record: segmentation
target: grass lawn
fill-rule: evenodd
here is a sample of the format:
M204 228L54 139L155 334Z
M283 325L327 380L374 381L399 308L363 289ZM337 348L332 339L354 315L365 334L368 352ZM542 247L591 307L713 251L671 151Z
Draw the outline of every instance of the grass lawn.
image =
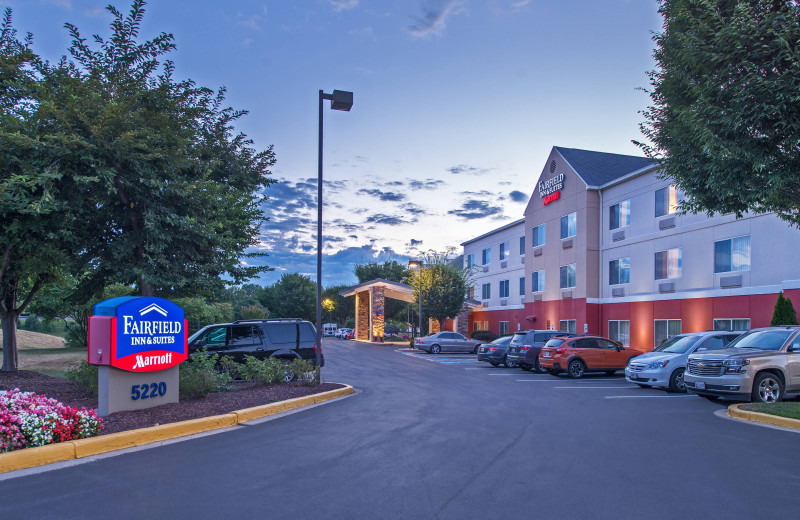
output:
M756 412L763 413L800 420L800 402L779 402L770 404L762 403L750 403L740 406L741 409Z
M87 355L86 348L80 347L76 348L40 349L18 349L18 358L20 370L29 370L38 372L55 377L66 378L66 371L70 368L79 365L81 361L86 359Z

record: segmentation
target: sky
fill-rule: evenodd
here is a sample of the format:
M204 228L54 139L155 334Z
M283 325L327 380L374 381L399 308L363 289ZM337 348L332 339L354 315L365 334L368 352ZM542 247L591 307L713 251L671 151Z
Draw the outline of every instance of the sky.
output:
M652 35L662 27L656 0L230 0L150 0L139 35L145 40L164 32L174 34L177 50L168 56L176 65L176 76L213 89L225 87L227 104L249 112L235 127L253 139L255 149L273 146L277 159L263 212L269 219L262 227L257 250L269 255L250 262L275 268L252 282L269 286L286 273L301 273L316 281L318 91L346 90L355 93L351 112L324 110L323 285L355 284L354 264L391 260L404 263L430 250L461 252L461 243L521 218L552 146L558 146L642 156L632 141L644 139L640 131L641 113L650 103L647 72L654 68ZM67 53L70 39L63 23L74 23L84 37L109 35L109 3L127 14L130 0L0 0L1 7L11 7L15 29L34 36L34 50L52 61Z

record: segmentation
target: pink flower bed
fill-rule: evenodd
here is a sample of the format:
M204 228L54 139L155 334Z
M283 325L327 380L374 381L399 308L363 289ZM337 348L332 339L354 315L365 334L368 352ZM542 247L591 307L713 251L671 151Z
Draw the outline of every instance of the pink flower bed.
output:
M88 410L84 407L78 408L66 406L54 399L28 392L22 392L18 389L7 391L0 391L0 453L21 449L89 437L97 435L102 428L102 419L92 410Z

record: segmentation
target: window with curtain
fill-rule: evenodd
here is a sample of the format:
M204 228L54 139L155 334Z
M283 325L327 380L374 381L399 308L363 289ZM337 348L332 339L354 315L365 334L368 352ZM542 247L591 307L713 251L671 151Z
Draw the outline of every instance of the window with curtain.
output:
M714 271L716 273L749 270L750 268L751 245L750 235L738 237L715 242L714 246L715 250Z

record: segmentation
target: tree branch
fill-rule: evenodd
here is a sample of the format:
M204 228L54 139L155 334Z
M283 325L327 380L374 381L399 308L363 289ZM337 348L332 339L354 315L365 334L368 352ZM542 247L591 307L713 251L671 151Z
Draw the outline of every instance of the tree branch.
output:
M17 313L21 314L24 310L31 302L41 286L43 282L43 278L39 275L34 283L34 284L24 302L20 305L16 311Z
M14 244L9 244L3 253L2 267L0 267L0 279L1 281L4 277L6 270L10 264L10 260L12 249L13 251Z

